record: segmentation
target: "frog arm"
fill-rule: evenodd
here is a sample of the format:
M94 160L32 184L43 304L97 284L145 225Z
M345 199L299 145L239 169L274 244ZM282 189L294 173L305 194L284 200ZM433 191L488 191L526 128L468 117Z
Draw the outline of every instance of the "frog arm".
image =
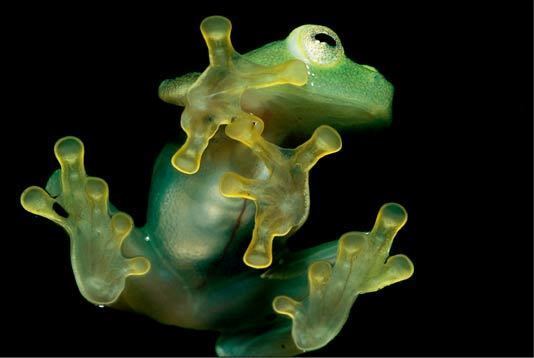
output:
M160 99L167 103L173 104L178 106L185 107L187 103L186 98L187 92L198 79L202 73L196 72L191 72L179 77L162 81L158 89L158 95Z
M249 89L269 87L281 84L291 84L299 86L307 83L307 71L306 66L302 61L294 59L274 66L262 66L249 61L235 51L230 40L231 24L228 19L218 16L205 18L201 24L201 31L208 47L210 64L200 76L194 74L177 79L164 81L159 88L159 95L166 102L185 106L181 119L181 126L187 135L186 141L173 157L172 162L176 169L187 174L194 174L199 170L202 156L207 147L210 140L218 130L221 125L227 125L227 129L231 128L233 120L237 118L245 118L253 122L253 117L242 111L240 102L243 92Z
M71 261L76 281L82 295L90 302L100 305L109 305L116 301L124 289L127 277L145 275L150 269L150 262L144 257L125 257L121 252L124 241L131 235L134 228L133 220L130 216L122 212L111 213L108 197L109 192L107 183L103 179L86 176L83 160L84 147L81 141L74 137L66 137L59 140L54 147L55 154L61 166L61 170L55 172L49 181L46 192L43 188L34 186L27 188L21 196L21 203L27 211L51 220L65 229L70 236L71 248ZM66 212L66 216L59 214L56 210L55 205L61 206Z

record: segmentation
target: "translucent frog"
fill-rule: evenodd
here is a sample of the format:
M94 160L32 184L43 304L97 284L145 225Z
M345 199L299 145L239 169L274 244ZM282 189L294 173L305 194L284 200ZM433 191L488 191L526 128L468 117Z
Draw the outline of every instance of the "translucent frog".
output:
M288 251L286 242L306 221L310 206L308 173L319 160L340 150L343 144L338 130L388 124L391 119L392 85L371 66L357 64L345 56L341 42L336 33L324 26L306 25L294 29L286 39L274 42L242 55L235 51L230 40L231 22L222 16L205 18L200 27L209 51L209 65L205 71L164 81L158 90L162 101L184 107L180 124L187 137L180 146L168 144L156 161L150 193L147 222L143 227L135 227L132 218L109 203L109 191L105 180L87 175L84 168L84 144L76 137L66 137L59 140L53 149L61 167L53 173L44 189L33 185L23 192L20 202L27 211L47 218L62 226L70 236L72 268L81 293L90 303L142 313L163 323L196 329L215 330L221 332L215 348L217 355L244 356L289 356L323 347L337 335L342 328L358 295L379 290L385 286L407 279L413 274L413 265L405 255L388 256L393 239L408 217L402 206L392 203L383 205L371 230L347 233L340 238L297 252ZM293 149L280 145L300 141ZM58 212L57 205L67 214Z

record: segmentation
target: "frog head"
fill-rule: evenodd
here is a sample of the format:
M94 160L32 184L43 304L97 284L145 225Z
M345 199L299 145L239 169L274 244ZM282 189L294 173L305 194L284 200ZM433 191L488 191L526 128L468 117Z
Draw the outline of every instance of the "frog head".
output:
M315 129L318 125L328 124L340 129L347 128L356 128L385 125L390 124L393 86L373 67L356 63L346 56L339 36L330 28L319 25L303 25L293 30L286 39L273 42L243 55L245 59L263 66L274 66L296 59L305 63L308 73L308 80L304 85L284 84L266 87L248 89L243 92L241 103L243 110L254 113L271 124L285 130L303 131ZM184 106L187 91L199 77L200 73L193 73L171 80L164 81L160 87L159 95L164 101Z
M328 27L317 25L303 25L293 30L285 40L274 42L244 55L252 62L267 66L272 66L294 59L302 60L306 65L308 72L308 80L303 86L296 86L288 84L244 91L241 103L245 111L253 112L268 122L270 117L278 125L294 131L308 132L325 123L339 129L368 127L389 125L391 118L393 87L374 67L359 64L346 57L341 40L335 32Z

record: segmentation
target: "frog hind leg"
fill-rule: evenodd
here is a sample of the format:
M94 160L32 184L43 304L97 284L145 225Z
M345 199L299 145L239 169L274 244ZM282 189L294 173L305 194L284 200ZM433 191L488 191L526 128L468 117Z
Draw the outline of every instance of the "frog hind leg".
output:
M328 246L324 259L317 260L317 256L311 259L301 255L300 259L267 272L264 276L274 278L282 278L293 275L309 263L307 271L308 295L302 299L296 299L285 295L277 296L273 301L273 310L292 319L292 335L295 345L304 352L321 348L334 338L342 328L348 317L352 306L359 294L377 291L386 286L410 278L414 270L412 262L405 255L397 255L388 257L392 242L396 234L405 223L407 216L403 207L397 204L390 203L383 205L379 212L373 229L369 232L350 232L343 235L338 242L336 255L332 267L332 245Z
M28 187L21 195L21 204L28 212L47 218L64 228L70 236L71 248L71 261L76 281L82 295L90 302L100 305L110 305L116 301L124 289L126 278L133 275L144 275L150 270L150 263L145 257L124 257L121 251L124 240L131 234L134 227L132 218L124 212L111 213L114 209L110 208L108 184L102 179L87 176L84 167L84 145L77 137L64 137L55 144L54 151L61 167L51 176L45 189L35 186ZM57 205L64 209L67 215L58 214Z
M295 345L291 332L291 321L286 319L280 319L275 322L257 328L240 331L221 334L216 343L216 352L218 356L294 356L304 352Z
M226 327L217 342L216 353L225 356L289 356L319 349L329 343L341 330L358 295L376 291L386 286L409 278L413 273L413 263L404 255L388 256L394 236L406 222L406 213L400 205L390 203L384 205L380 210L373 228L370 232L350 232L342 235L340 239L299 251L285 254L261 275L261 280L249 282L243 278L238 279L241 292L251 291L260 296L266 294L271 298L265 302L261 297L255 296L248 297L248 304L234 296L237 302L235 310L245 311L243 318ZM278 313L273 321L260 320L268 310ZM256 325L244 325L246 319L257 317ZM263 289L257 289L254 285L262 285ZM273 303L267 308L268 302Z

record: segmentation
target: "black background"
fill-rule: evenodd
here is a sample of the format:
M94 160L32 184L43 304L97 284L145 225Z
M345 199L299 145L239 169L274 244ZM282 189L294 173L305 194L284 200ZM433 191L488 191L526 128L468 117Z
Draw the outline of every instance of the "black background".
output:
M241 53L286 36L295 27L309 22L329 26L340 35L347 55L359 63L373 65L396 86L393 127L383 131L343 134L344 148L339 154L323 159L311 173L311 213L307 223L293 239L303 246L337 238L346 231L369 229L381 204L393 200L406 206L409 222L398 236L391 253L404 253L414 260L416 273L412 279L358 299L345 329L326 347L310 354L347 356L422 355L532 355L532 238L532 5L525 2L525 8L495 7L459 4L397 5L390 3L316 6L302 3L291 14L285 5L270 6L275 12L264 11L265 2L240 7L241 13L203 3L203 11L165 5L112 8L108 7L29 6L14 12L8 33L8 83L7 107L15 107L3 120L4 177L14 178L13 204L8 204L15 217L4 222L2 304L0 354L19 355L213 355L217 334L165 326L141 316L92 306L79 295L70 268L67 235L58 227L23 211L19 203L20 192L29 185L43 185L56 165L52 150L55 140L65 135L77 135L85 142L87 171L108 181L113 203L133 216L136 223L143 224L153 161L165 142L179 139L179 109L157 99L159 81L207 66L207 53L197 26L205 16L222 13L233 21L233 44Z

